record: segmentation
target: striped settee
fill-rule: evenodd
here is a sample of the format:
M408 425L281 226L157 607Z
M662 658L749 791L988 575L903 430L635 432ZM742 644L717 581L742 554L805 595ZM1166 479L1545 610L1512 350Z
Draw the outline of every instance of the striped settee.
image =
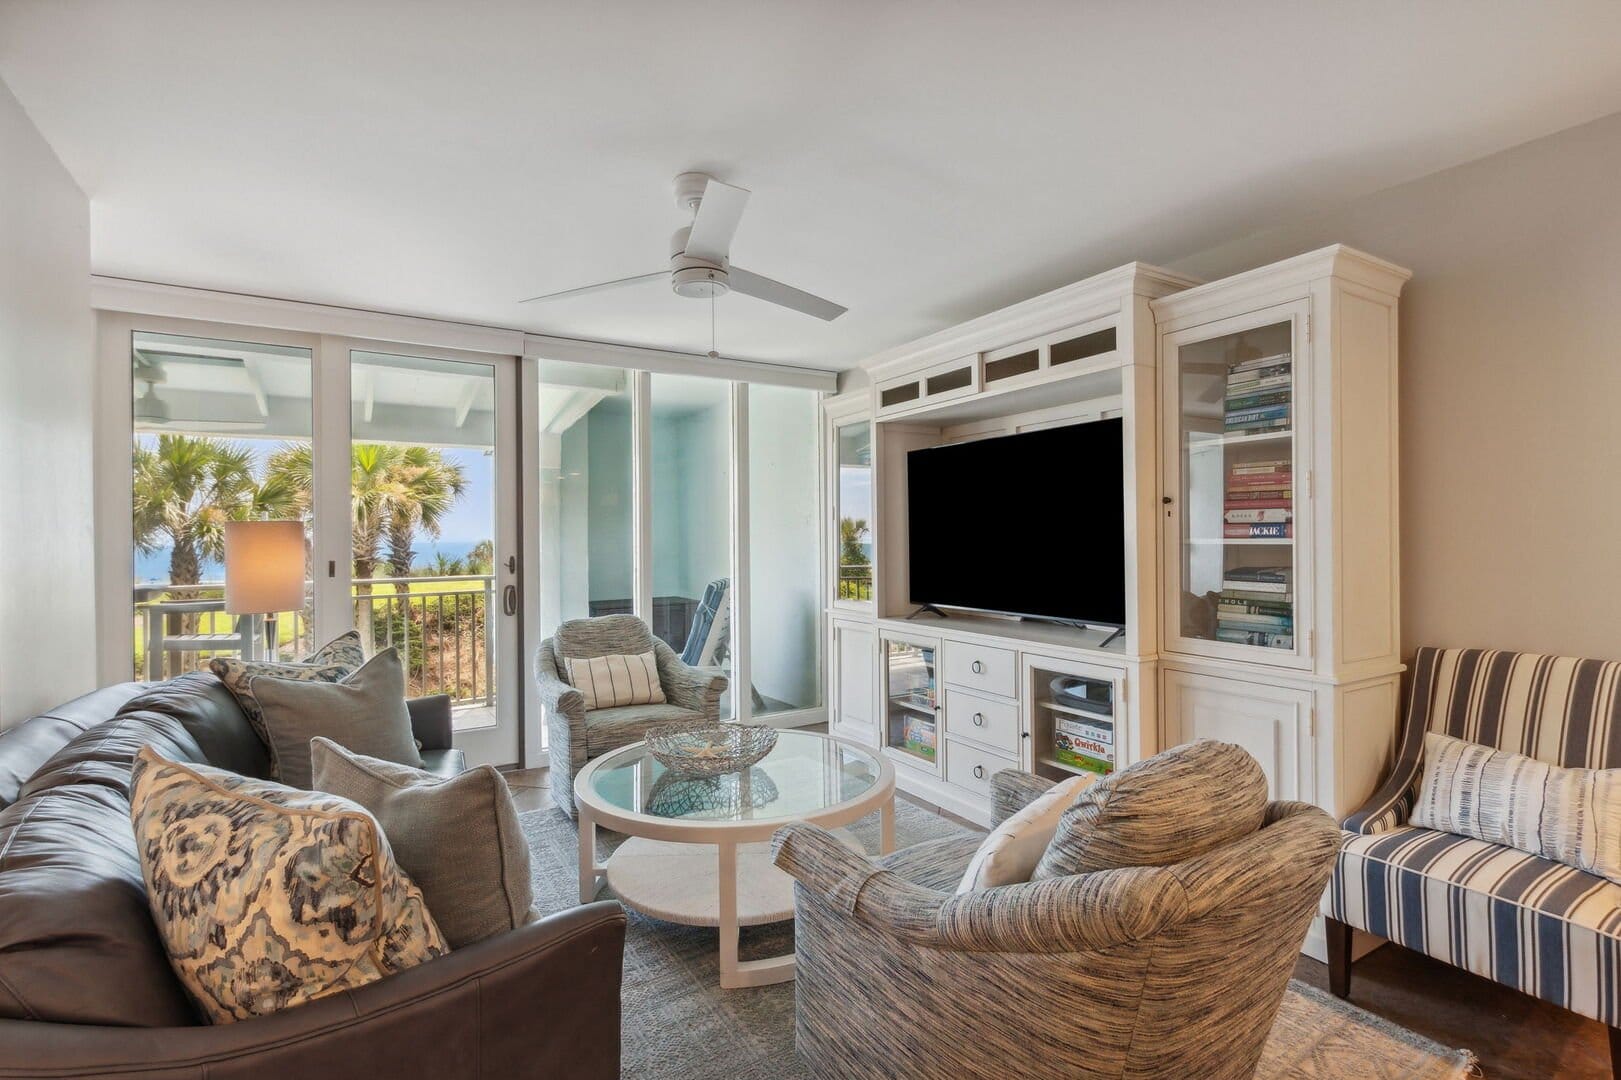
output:
M1331 989L1342 998L1349 993L1351 928L1358 928L1609 1025L1613 1060L1621 1046L1621 886L1575 868L1511 848L1407 824L1420 780L1425 733L1431 731L1521 754L1564 767L1621 768L1621 663L1500 651L1421 648L1413 663L1407 716L1395 770L1368 804L1343 822L1346 838L1322 906L1328 929Z

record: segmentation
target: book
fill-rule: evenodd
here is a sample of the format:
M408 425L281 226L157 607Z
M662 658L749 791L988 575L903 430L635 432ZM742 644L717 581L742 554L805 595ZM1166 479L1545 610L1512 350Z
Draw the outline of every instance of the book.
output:
M1232 411L1290 403L1291 395L1287 390L1245 394L1237 396L1228 396L1225 403L1227 410Z
M1226 483L1229 490L1248 488L1283 487L1288 489L1292 484L1292 471L1272 471L1230 475Z
M1233 379L1227 381L1225 394L1229 397L1268 392L1290 392L1293 379L1285 372L1280 374L1260 373L1261 377Z
M1272 354L1241 361L1229 367L1229 372L1238 372L1290 363L1292 359L1292 352L1285 351L1280 353Z
M933 722L916 716L907 718L903 725L902 734L902 747L906 750L932 760L936 751L936 730Z
M1229 616L1237 616L1261 614L1293 616L1293 603L1281 601L1234 601L1224 594L1219 599L1217 605L1218 618Z
M1224 578L1231 581L1279 582L1286 585L1295 579L1295 566L1235 566L1225 571Z
M1285 631L1292 628L1292 615L1237 614L1218 616L1218 626L1277 632Z
M1288 522L1292 520L1292 511L1286 503L1278 506L1262 507L1250 506L1233 508L1224 511L1224 524L1268 524Z
M1215 637L1219 641L1256 646L1292 649L1294 644L1293 633L1279 633L1220 627L1218 626Z
M1228 434L1253 434L1277 432L1286 432L1291 426L1290 419L1286 416L1275 420L1240 423L1230 422L1225 425L1224 431Z
M1104 725L1068 717L1057 717L1054 722L1055 733L1062 734L1089 741L1104 746L1112 746L1114 733L1112 725Z
M1224 538L1293 538L1292 524L1288 522L1262 523L1224 523Z
M1290 404L1262 406L1240 410L1228 411L1225 418L1227 424L1242 424L1254 421L1268 421L1282 418L1286 419L1290 413Z
M1224 506L1230 510L1255 509L1274 509L1291 507L1292 501L1289 495L1263 489L1255 491L1229 491L1226 495Z
M1281 596L1287 596L1292 595L1287 584L1281 583L1253 582L1235 581L1227 578L1223 583L1223 593L1248 593L1258 595L1275 594Z
M1224 588L1219 595L1218 603L1241 604L1253 603L1277 605L1287 605L1292 611L1292 592L1272 592L1235 588Z
M1292 471L1292 461L1288 459L1245 462L1240 462L1233 465L1230 470L1231 475L1238 476L1272 473L1287 473Z

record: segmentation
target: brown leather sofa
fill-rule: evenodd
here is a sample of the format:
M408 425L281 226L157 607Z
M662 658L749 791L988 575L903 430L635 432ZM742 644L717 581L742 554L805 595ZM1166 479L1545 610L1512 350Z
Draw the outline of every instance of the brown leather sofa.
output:
M530 1077L606 1078L619 1076L620 986L625 917L616 903L591 904L543 919L382 981L258 1020L209 1027L200 1020L173 974L151 921L129 818L129 774L133 755L147 743L174 759L207 763L262 778L269 758L232 697L212 675L199 673L152 685L132 683L101 689L0 734L0 1077L281 1078L425 1078ZM430 769L451 773L466 767L451 742L449 701L441 697L411 701L412 722Z

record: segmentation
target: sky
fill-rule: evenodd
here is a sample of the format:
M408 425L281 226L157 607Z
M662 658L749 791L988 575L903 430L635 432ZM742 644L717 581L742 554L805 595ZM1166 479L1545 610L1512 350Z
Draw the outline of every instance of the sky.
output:
M494 457L483 450L443 449L446 459L462 466L466 481L464 494L443 521L439 541L420 535L414 545L418 564L431 562L436 552L442 551L449 557L464 556L477 542L492 538L494 513ZM135 578L138 583L163 582L168 580L168 550L166 544L163 550L149 555L135 554ZM282 440L243 438L236 440L249 449L261 476L268 457L283 444ZM204 567L204 579L219 580L223 570L216 563ZM153 447L157 442L157 434L140 433L136 437L140 446Z

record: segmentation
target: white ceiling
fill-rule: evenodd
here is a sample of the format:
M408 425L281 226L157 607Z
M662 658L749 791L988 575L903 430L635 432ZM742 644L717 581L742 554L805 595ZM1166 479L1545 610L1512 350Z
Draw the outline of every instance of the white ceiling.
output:
M957 4L912 2L488 3L0 0L0 73L92 199L94 269L107 274L699 351L709 348L708 303L675 297L659 282L574 301L522 306L518 298L661 268L670 233L683 222L668 193L675 172L703 168L754 193L732 251L737 263L849 306L832 325L733 295L717 304L718 346L727 355L844 368L871 352L1131 259L1168 261L1300 212L1395 184L1621 109L1621 6L1609 0L1305 3L1289 0Z

